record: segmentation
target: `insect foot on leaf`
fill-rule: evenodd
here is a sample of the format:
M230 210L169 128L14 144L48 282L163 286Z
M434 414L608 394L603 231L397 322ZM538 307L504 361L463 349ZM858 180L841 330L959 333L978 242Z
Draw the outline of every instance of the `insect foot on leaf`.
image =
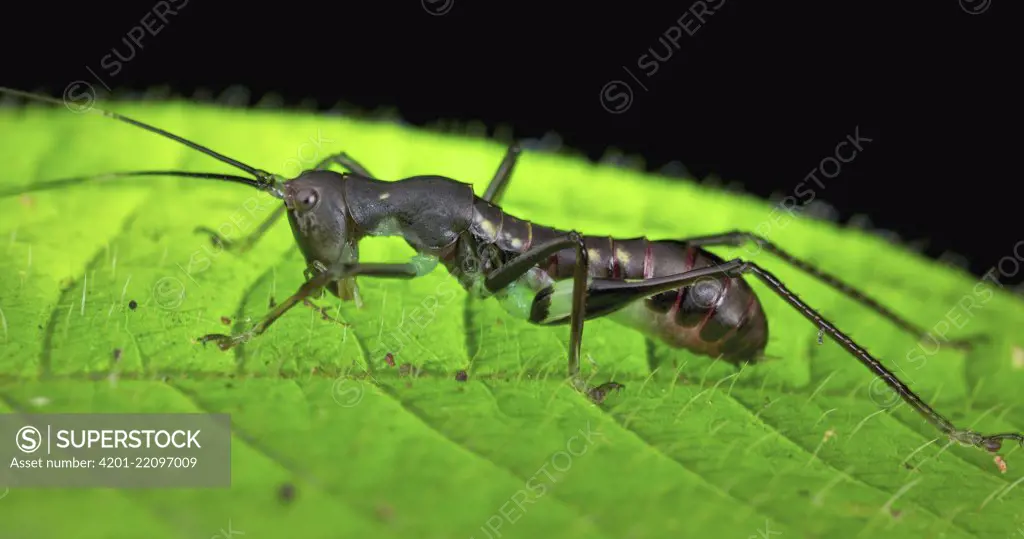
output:
M235 245L233 241L224 237L214 230L207 227L199 226L194 229L194 233L201 234L209 236L210 242L214 247L223 249L229 251L233 249Z
M588 395L594 402L599 404L603 402L609 393L614 390L617 391L624 389L624 385L614 382L608 382L587 391Z
M1016 441L1024 448L1024 435L1017 433L1005 433L985 436L973 431L967 430L954 430L949 433L950 440L963 446L982 448L991 453L996 454L1001 449L1003 440L1011 440ZM1005 462L997 456L996 462L1002 470L1005 466Z
M595 387L590 387L582 378L577 378L573 380L574 388L584 394L594 402L598 404L602 403L611 391L624 389L625 386L616 382L607 382Z
M197 339L197 341L205 346L209 342L214 341L220 350L227 351L239 344L245 343L251 338L252 334L251 332L247 332L234 336L219 334L207 334Z

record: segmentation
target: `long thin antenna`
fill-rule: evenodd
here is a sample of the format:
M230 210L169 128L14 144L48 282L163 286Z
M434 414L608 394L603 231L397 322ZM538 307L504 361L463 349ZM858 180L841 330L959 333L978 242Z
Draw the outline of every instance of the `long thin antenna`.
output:
M196 150L227 164L246 172L256 178L257 182L252 185L260 189L269 191L276 196L280 194L278 183L274 176L268 172L252 167L241 162L223 155L208 148L169 132L116 113L96 107L90 107L87 112L97 112L106 117L124 122L176 141L192 149ZM53 104L64 105L62 101L51 97L4 87L0 87L0 94L7 94L21 97L26 99Z
M104 180L138 176L168 176L210 179L241 183L260 189L264 189L260 182L251 178L228 174L168 170L164 171L152 170L117 172L67 178L19 187L7 190L0 190L0 197L16 195L53 189L96 180Z

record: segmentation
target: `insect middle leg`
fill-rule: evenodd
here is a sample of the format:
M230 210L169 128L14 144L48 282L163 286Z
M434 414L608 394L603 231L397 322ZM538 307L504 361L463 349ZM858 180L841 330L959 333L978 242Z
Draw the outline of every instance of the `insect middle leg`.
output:
M679 240L690 246L700 247L723 246L741 246L747 243L752 243L836 290L867 307L888 320L905 332L913 335L919 339L928 334L927 330L905 319L854 287L783 250L767 239L751 232L736 230L723 233ZM948 340L948 344L957 348L970 348L974 341L981 340L985 337L980 336L958 340Z
M676 275L636 282L590 278L588 254L582 236L571 231L567 236L550 240L536 246L489 273L483 282L485 287L491 294L507 287L539 263L561 250L571 248L575 250L574 274L571 282L556 283L540 291L536 296L531 311L530 322L543 325L563 324L567 317L570 327L570 338L568 358L568 373L573 386L597 402L603 401L609 391L624 388L622 384L612 381L591 388L580 375L580 354L584 321L611 313L637 300L693 283L702 278L739 267L740 262L731 262L719 267L702 268ZM567 298L564 284L571 284L571 296ZM568 318L565 311L568 302Z
M584 393L597 402L602 402L609 391L623 388L621 384L609 382L596 387L589 387L580 374L579 363L584 321L586 314L586 295L589 277L588 272L588 256L583 237L575 231L562 238L556 238L537 245L498 268L491 270L484 280L484 287L491 293L497 292L513 283L537 265L559 251L569 248L575 249L575 266L572 281L571 311L570 318L570 338L568 358L568 374L575 389Z
M358 275L372 277L395 278L409 279L418 276L417 267L410 263L359 263L355 264L337 264L317 273L300 286L297 292L276 306L249 330L238 335L210 334L200 337L197 341L203 344L214 341L221 350L228 350L263 333L278 319L294 306L313 296L326 285L337 280Z

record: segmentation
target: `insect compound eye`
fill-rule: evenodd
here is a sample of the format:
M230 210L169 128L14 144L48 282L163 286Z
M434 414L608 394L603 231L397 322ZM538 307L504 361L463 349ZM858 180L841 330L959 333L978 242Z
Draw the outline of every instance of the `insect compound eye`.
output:
M295 198L297 204L300 209L304 211L312 210L318 201L318 195L316 191L311 189L307 189L299 192Z

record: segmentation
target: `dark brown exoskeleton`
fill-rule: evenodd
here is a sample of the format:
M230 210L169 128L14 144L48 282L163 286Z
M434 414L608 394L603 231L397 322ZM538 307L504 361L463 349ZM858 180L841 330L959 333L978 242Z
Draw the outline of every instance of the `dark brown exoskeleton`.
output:
M754 244L876 311L903 330L920 337L927 333L852 287L785 252L765 239L743 231L679 240L597 237L535 224L504 213L498 204L520 153L516 145L510 148L483 196L475 196L471 185L441 176L417 176L396 181L380 181L343 152L288 180L249 166L170 133L115 113L93 108L97 112L172 139L248 173L253 177L177 171L141 171L107 174L103 177L154 175L226 180L253 186L284 201L251 235L233 244L207 229L217 243L235 251L246 250L285 214L307 263L305 283L248 331L238 335L209 334L199 338L227 350L258 335L296 304L307 303L325 288L339 298L360 303L356 277L411 278L431 273L439 262L473 295L497 298L510 314L539 325L570 325L568 375L574 387L599 403L620 384L610 381L592 388L580 377L579 358L585 320L605 316L673 346L739 364L758 360L768 341L768 323L756 295L743 278L747 273L756 277L873 372L938 429L958 443L997 452L1004 438L1024 443L1024 435L1013 433L986 435L957 427L926 404L888 369L789 290L776 277L753 262L736 259L725 261L703 247ZM369 263L358 260L358 242L368 236L402 236L419 255L406 263ZM61 101L0 87L0 92L53 103ZM54 187L91 178L75 178L46 184ZM333 163L349 170L345 174L327 170Z

